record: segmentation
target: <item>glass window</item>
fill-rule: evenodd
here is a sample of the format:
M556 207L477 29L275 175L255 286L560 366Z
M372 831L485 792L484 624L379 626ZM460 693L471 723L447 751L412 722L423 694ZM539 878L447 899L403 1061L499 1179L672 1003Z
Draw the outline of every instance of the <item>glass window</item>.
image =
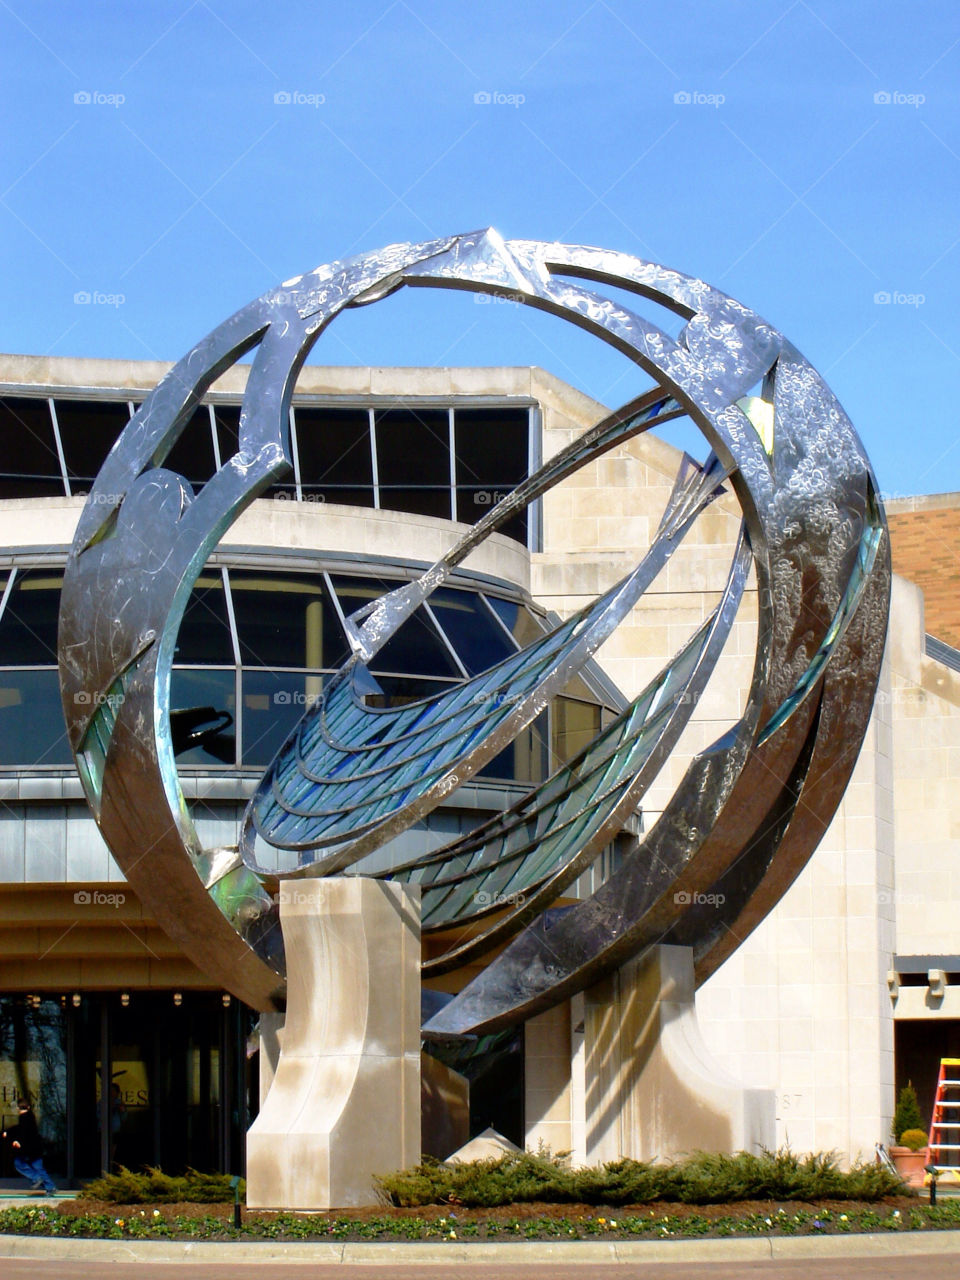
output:
M0 621L0 665L26 665L57 661L57 629L60 593L63 577L62 573L44 569L30 569L18 573Z
M176 668L172 673L170 695L172 741L178 764L213 766L234 765L236 760L235 701L235 670L220 670Z
M242 675L243 725L242 758L245 765L269 765L307 709L322 693L322 677L294 672L280 672L246 669Z
M219 571L201 575L195 585L188 602L178 634L173 661L178 664L201 664L224 665L233 664L234 656L222 579Z
M18 1122L18 1100L25 1097L31 1104L45 1149L44 1158L47 1171L62 1177L66 1169L67 1095L67 1040L66 1019L59 1004L44 998L36 1008L23 996L5 996L0 999L0 1126L5 1132ZM12 1161L13 1151L9 1142L2 1142L0 1177L17 1177Z
M513 636L518 646L524 648L544 634L546 628L539 617L533 614L520 603L491 595L485 597L486 601L495 612Z
M422 609L418 609L374 657L370 669L378 679L381 672L432 677L443 676L460 677L461 673L428 616ZM331 579L338 596L343 613L348 616L398 585L371 579L337 577Z
M492 667L516 651L503 630L485 608L480 597L464 591L439 587L429 598L429 604L442 628L468 673L473 675Z
M334 409L296 406L295 414L302 494L306 501L328 502L367 507L374 507L373 477L368 412L362 409Z
M239 451L239 427L240 405L232 405L216 404L214 408L214 412L221 463L225 462Z
M199 489L213 475L216 470L208 408L204 405L199 405L184 427L178 439L160 465L184 477L194 489Z
M0 462L0 498L16 498L64 495L65 491L49 406L46 399L27 397L2 397L0 401L0 437L3 441L3 456Z
M74 760L67 739L59 686L58 672L54 669L41 670L0 671L0 766L49 766L70 764Z
M214 413L221 464L225 463L239 451L239 426L241 406L217 404L214 408ZM281 482L269 486L260 497L279 498L285 500L296 500L296 485L292 466Z
M243 664L262 667L336 668L347 658L349 651L339 620L320 576L254 573L250 571L230 570L230 583Z
M580 674L574 674L562 692L567 697L590 703L598 703L598 697ZM592 666L592 662L587 664L587 667Z
M128 403L118 401L90 401L56 400L55 405L62 446L68 474L74 492L90 489L105 459L130 418Z
M449 420L446 410L392 409L376 412L376 435L381 508L449 519L451 514L450 487Z
M457 409L455 416L455 432L457 503L457 520L472 525L528 475L529 451L529 414L527 409L481 408ZM525 510L514 517L498 531L526 543L527 517Z
M548 771L548 753L547 749L548 721L547 713L544 712L515 738L508 746L478 771L478 778L514 780L520 782L537 783L546 779Z
M552 746L554 757L558 763L565 764L586 748L599 732L601 726L599 705L560 696L555 699L553 705L553 737Z

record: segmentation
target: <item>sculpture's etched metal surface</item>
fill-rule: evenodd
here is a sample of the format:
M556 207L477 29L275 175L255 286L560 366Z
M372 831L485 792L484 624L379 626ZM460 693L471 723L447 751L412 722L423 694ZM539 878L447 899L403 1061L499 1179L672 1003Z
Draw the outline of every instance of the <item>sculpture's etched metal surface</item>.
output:
M740 304L702 282L622 254L579 246L503 240L491 229L338 261L290 281L239 311L179 362L145 401L104 464L82 514L64 580L60 633L61 683L68 730L89 803L111 850L148 909L211 978L262 1009L282 997L283 956L264 852L270 846L296 858L295 875L343 873L431 811L533 721L633 608L722 485L734 490L743 511L743 528L718 608L658 677L578 755L501 815L462 838L384 873L422 886L425 933L470 921L469 934L426 965L438 973L508 944L425 1028L439 1037L507 1025L576 991L659 940L694 946L699 980L711 973L777 901L811 855L843 795L869 718L885 639L890 549L870 465L851 424L822 379L781 334ZM268 769L247 811L238 850L203 850L177 779L170 732L169 687L175 637L194 581L220 537L243 509L289 468L288 407L299 370L318 336L343 308L370 304L404 285L458 288L504 295L571 321L625 353L651 375L656 387L586 432L494 507L429 570L346 620L352 653ZM702 466L686 458L653 545L616 587L516 655L434 698L389 710L365 705L366 665L481 540L576 469L651 427L683 415L699 426L712 451ZM751 565L757 584L759 641L744 712L732 729L695 757L663 813L594 896L560 912L543 913L624 826L678 738L729 634ZM203 393L225 368L255 350L240 419L239 449L199 492L162 464ZM618 287L669 309L685 321L677 338L582 282ZM510 899L516 905L494 916L489 905Z

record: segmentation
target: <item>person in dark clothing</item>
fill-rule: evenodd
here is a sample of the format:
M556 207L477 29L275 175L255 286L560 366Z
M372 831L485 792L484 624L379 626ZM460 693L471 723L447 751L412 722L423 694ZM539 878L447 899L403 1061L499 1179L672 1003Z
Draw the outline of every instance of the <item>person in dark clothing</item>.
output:
M13 1149L13 1162L18 1173L31 1182L31 1194L41 1195L45 1192L56 1192L56 1186L45 1169L43 1162L43 1151L36 1118L28 1101L22 1099L18 1104L19 1121L1 1136L10 1142Z

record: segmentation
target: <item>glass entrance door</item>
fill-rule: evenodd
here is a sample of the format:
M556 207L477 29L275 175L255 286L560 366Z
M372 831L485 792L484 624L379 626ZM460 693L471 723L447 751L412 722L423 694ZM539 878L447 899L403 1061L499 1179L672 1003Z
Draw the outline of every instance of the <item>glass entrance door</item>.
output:
M18 1098L28 1096L34 1107L46 1150L46 1166L53 1176L71 1185L122 1165L137 1170L149 1165L176 1174L190 1167L203 1171L242 1172L245 1134L252 1120L251 1101L256 1098L247 1072L246 1041L257 1016L238 1002L215 992L131 992L46 996L0 995L0 1104L7 1124L16 1114ZM0 1178L16 1177L12 1167L0 1167Z

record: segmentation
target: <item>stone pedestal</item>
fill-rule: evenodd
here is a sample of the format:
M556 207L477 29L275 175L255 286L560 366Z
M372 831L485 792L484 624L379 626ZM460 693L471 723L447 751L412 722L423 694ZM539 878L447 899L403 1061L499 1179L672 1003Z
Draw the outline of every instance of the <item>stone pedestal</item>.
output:
M751 1151L776 1147L774 1090L745 1088L717 1067L699 1033L696 1016L692 949L660 945L642 959L632 961L585 993L584 1040L586 1162L593 1163L625 1157L641 1160L668 1159L700 1149L720 1152Z
M417 1164L420 1154L420 919L419 888L357 876L281 882L280 911L288 969L287 1009L274 1078L247 1140L247 1205L259 1208L318 1209L376 1204L373 1176Z

